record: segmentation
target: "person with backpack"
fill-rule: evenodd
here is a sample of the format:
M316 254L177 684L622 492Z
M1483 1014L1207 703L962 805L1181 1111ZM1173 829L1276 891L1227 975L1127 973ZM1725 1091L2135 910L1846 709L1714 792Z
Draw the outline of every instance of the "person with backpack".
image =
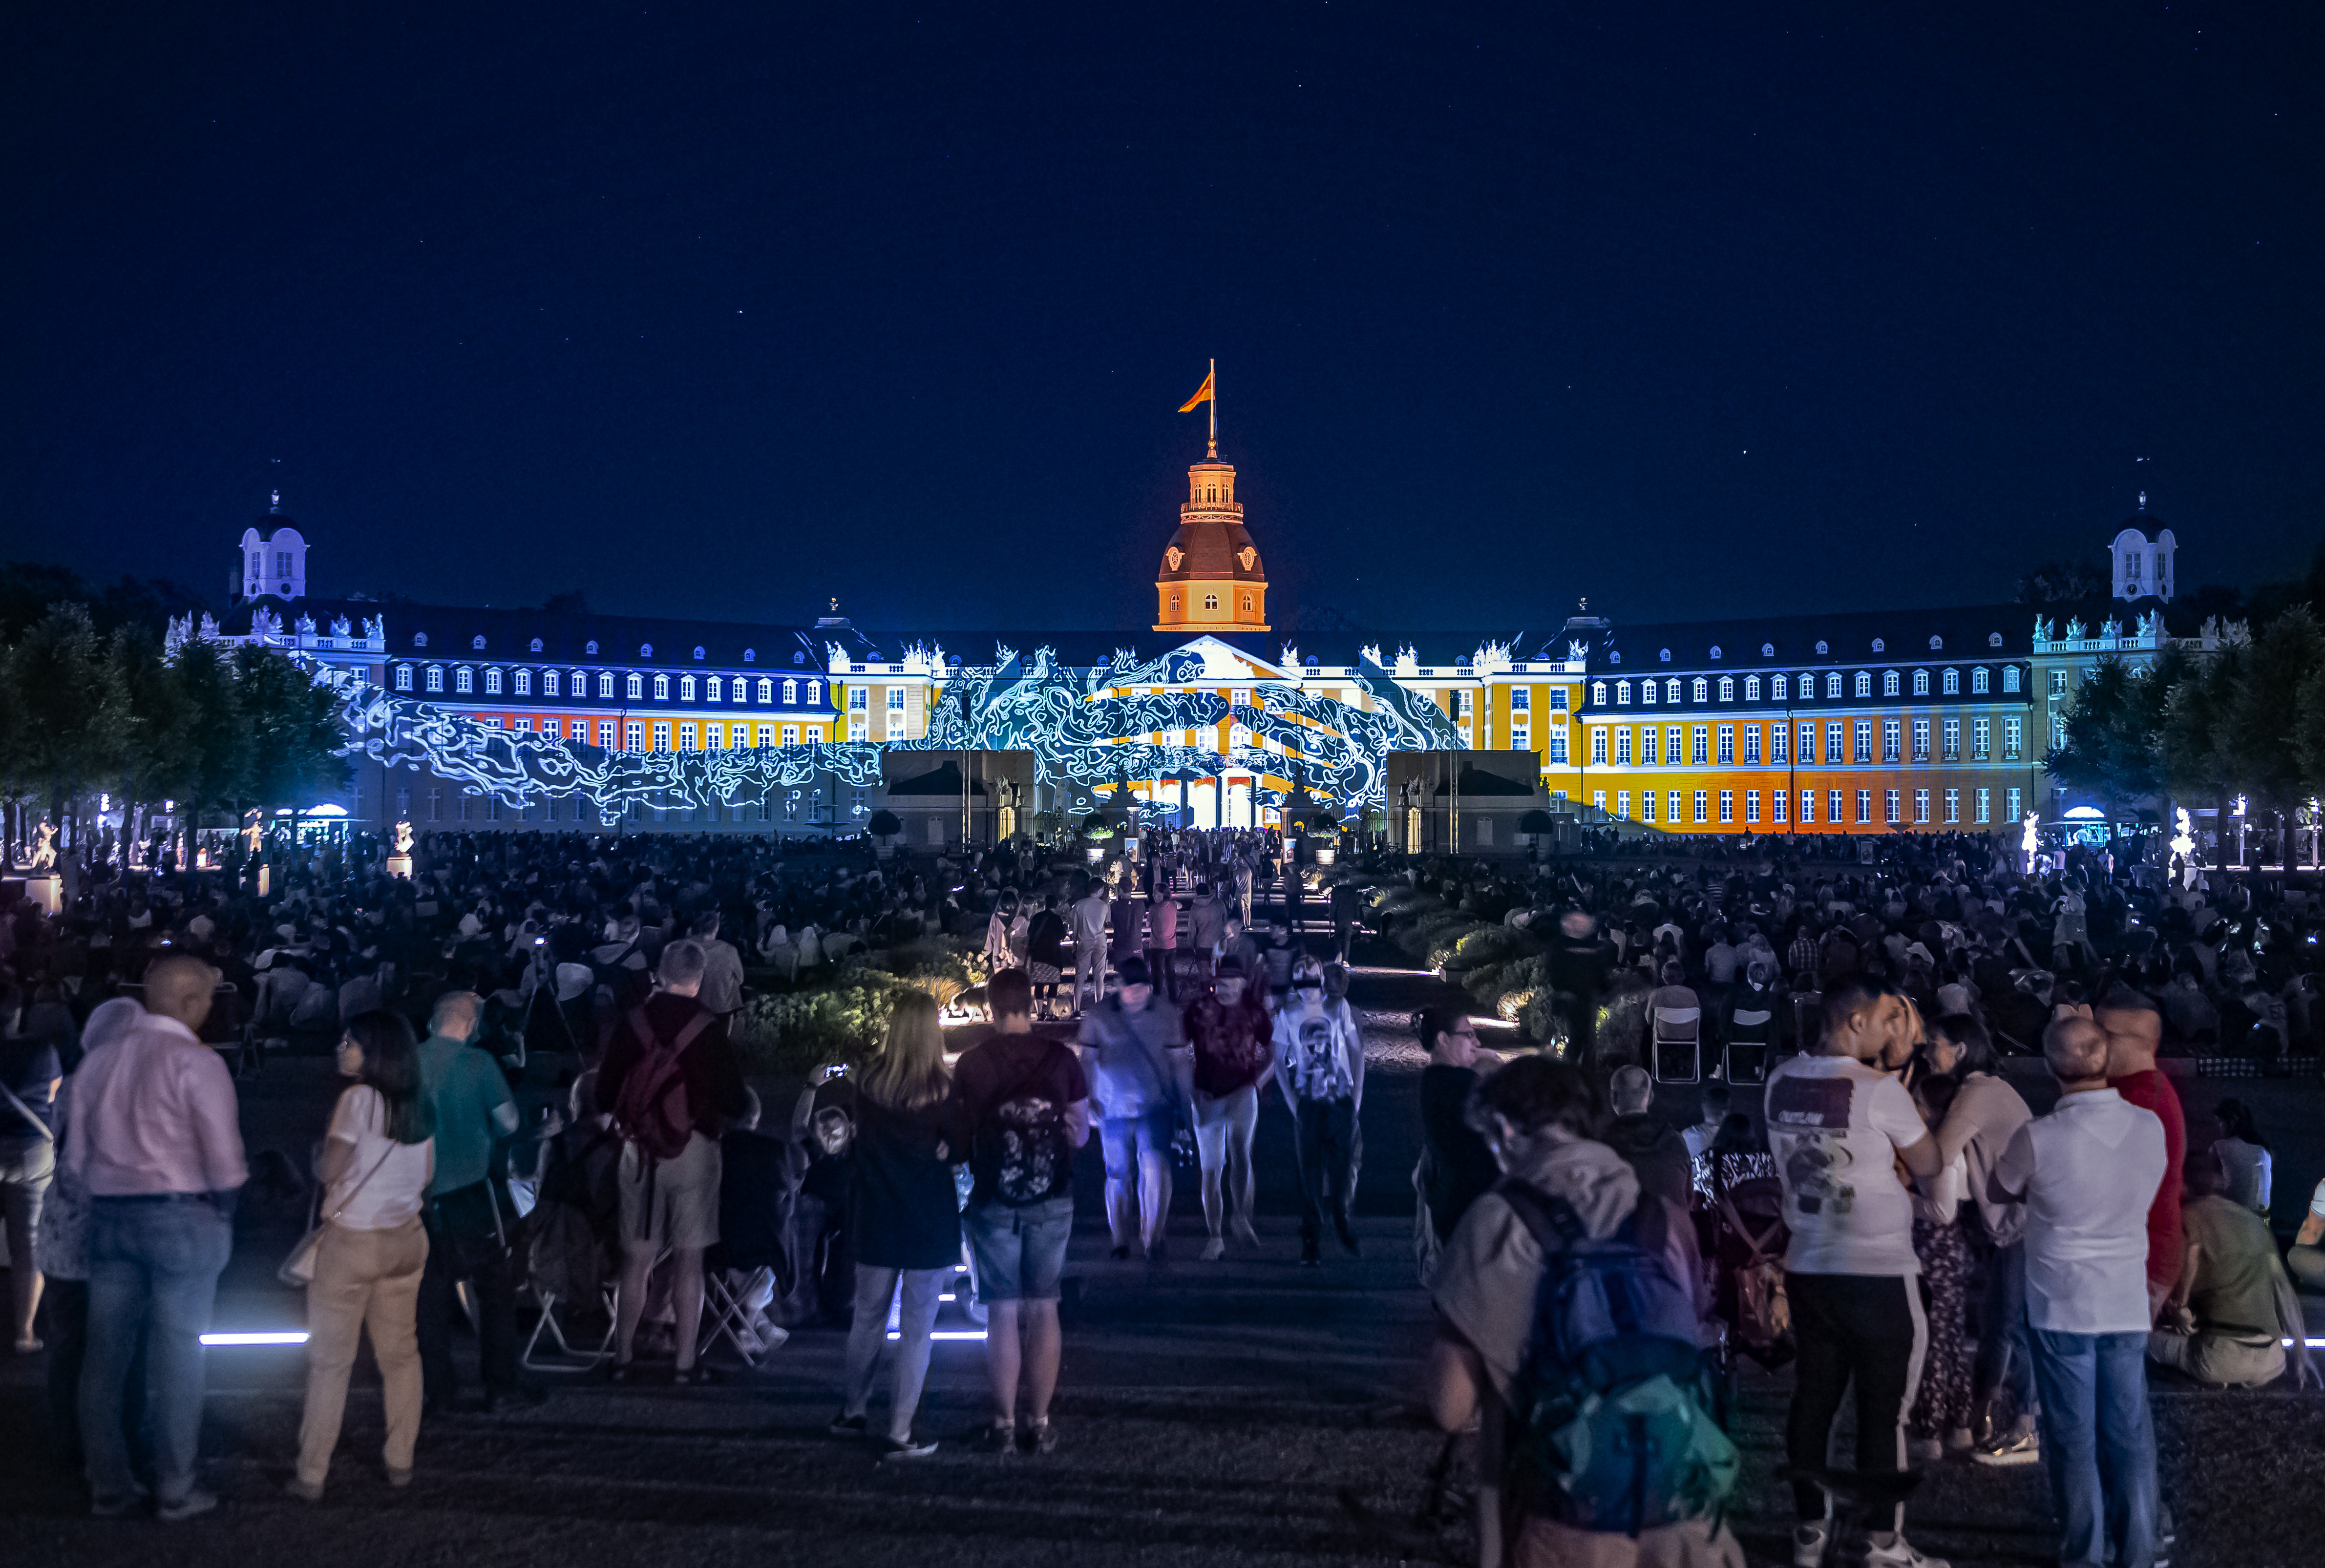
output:
M1352 1257L1361 1252L1349 1216L1363 1149L1359 1115L1365 1072L1362 1041L1347 1012L1326 1005L1323 965L1304 954L1293 963L1289 996L1273 1015L1276 1077L1294 1121L1301 1207L1301 1264L1320 1266L1322 1215L1329 1205L1338 1239Z
M1878 1064L1920 1031L1913 1007L1889 982L1858 976L1837 982L1826 991L1818 1053L1786 1059L1769 1076L1765 1100L1766 1130L1783 1193L1783 1216L1789 1230L1785 1282L1800 1368L1785 1433L1797 1517L1793 1542L1795 1568L1820 1568L1836 1533L1829 1495L1815 1478L1827 1469L1831 1428L1845 1391L1854 1381L1857 1416L1855 1474L1870 1480L1907 1469L1906 1406L1919 1380L1929 1338L1913 1243L1911 1195L1896 1167L1924 1182L1936 1178L1944 1162L1907 1089ZM1902 1499L1888 1529L1872 1532L1866 1562L1873 1568L1943 1568L1912 1547L1904 1535Z
M987 983L995 1031L962 1055L955 1066L949 1148L968 1150L974 1184L963 1218L974 1263L978 1298L988 1309L987 1348L995 1414L977 1438L988 1451L1047 1453L1056 1444L1048 1413L1059 1373L1060 1337L1057 1306L1073 1213L1073 1152L1087 1142L1090 1129L1089 1088L1080 1060L1071 1047L1033 1033L1031 985L1024 972L1005 969ZM1021 1434L1016 1415L1021 1373L1025 1385L1027 1419Z
M1181 1116L1192 1093L1191 1058L1181 1010L1157 995L1144 956L1125 956L1119 962L1120 990L1085 1014L1078 1038L1090 1076L1105 1158L1107 1210L1116 1260L1127 1259L1134 1234L1149 1261L1162 1261L1172 1187L1172 1146Z
M1504 1175L1469 1207L1444 1249L1431 1290L1439 1324L1427 1380L1431 1415L1449 1434L1478 1424L1478 1560L1485 1568L1744 1568L1745 1555L1721 1516L1739 1468L1738 1453L1713 1419L1697 1331L1705 1310L1694 1232L1682 1208L1643 1192L1629 1164L1593 1136L1600 1110L1589 1077L1572 1065L1535 1055L1504 1066L1477 1085L1470 1111Z
M650 1273L662 1251L672 1252L672 1296L675 1318L675 1381L682 1385L707 1380L695 1360L703 1296L702 1253L718 1240L719 1137L726 1119L744 1115L749 1108L743 1076L725 1026L698 998L707 958L699 944L687 938L666 945L657 972L659 990L620 1019L598 1071L594 1096L623 1141L619 1174L622 1260L616 1310L616 1381L629 1380Z

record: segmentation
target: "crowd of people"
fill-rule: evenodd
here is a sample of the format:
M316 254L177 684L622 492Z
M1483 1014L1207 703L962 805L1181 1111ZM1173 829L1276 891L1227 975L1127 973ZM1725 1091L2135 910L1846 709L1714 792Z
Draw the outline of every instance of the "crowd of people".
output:
M273 872L89 875L60 918L19 904L0 924L0 1142L17 1349L49 1351L58 1437L85 1466L96 1510L187 1518L214 1505L194 1479L204 1325L251 1168L221 1047L334 1046L344 1080L311 1157L314 1227L284 1270L308 1292L310 1381L292 1492L322 1496L358 1342L368 1334L386 1391L385 1474L402 1485L426 1413L453 1406L456 1286L475 1292L483 1401L539 1399L518 1369L516 1229L594 1185L614 1280L607 1375L620 1383L665 1339L673 1382L707 1381L705 1287L740 1231L737 1185L782 1189L772 1230L792 1255L773 1292L849 1325L839 1432L896 1461L934 1452L913 1425L943 1287L965 1265L986 1322L993 1410L977 1442L996 1451L1049 1451L1075 1150L1098 1135L1113 1256L1162 1260L1181 1150L1200 1172L1205 1261L1255 1248L1253 1148L1264 1098L1279 1097L1293 1129L1301 1264L1320 1267L1326 1222L1351 1254L1367 1057L1347 964L1372 883L1405 886L1538 945L1562 1038L1552 1053L1487 1051L1463 1001L1423 1010L1415 1251L1442 1324L1429 1392L1440 1420L1480 1428L1480 1528L1497 1561L1569 1563L1613 1529L1657 1563L1741 1563L1716 1505L1735 1468L1718 1424L1721 1343L1796 1367L1787 1443L1803 1568L1832 1560L1854 1524L1874 1563L1917 1564L1894 1477L1947 1455L2047 1466L2071 1562L2154 1562L2171 1529L2157 1493L2146 1369L2242 1387L2307 1369L2293 1277L2324 1278L2325 1211L2305 1222L2286 1269L2265 1224L2275 1167L2256 1115L2236 1099L2194 1139L2159 1055L2229 1055L2273 1066L2318 1054L2317 906L2304 890L2080 851L2040 875L1978 836L1898 838L1873 861L1570 858L1522 866L1366 855L1309 898L1292 846L1274 834L1154 835L1109 879L1014 845L931 863L738 839L516 835L426 841L408 881L364 853L280 856ZM867 1062L805 1093L787 1130L765 1134L731 1033L747 981L809 984L817 966L934 933L985 945L988 1035L950 1061L935 1001L907 996ZM1578 1475L1539 1411L1585 1420L1579 1367L1670 1429L1653 1508ZM1550 1313L1550 1277L1582 1282L1560 1303L1646 1291L1626 1328ZM1701 1121L1675 1129L1652 1114L1657 1079L1706 1075ZM779 1340L783 1305L729 1272L753 1347ZM511 1091L533 1054L570 1064L536 1116ZM2004 1058L2042 1058L2059 1108L2036 1117ZM1830 1469L1826 1449L1842 1401L1856 1406L1854 1467ZM1765 1081L1762 1117L1733 1105Z

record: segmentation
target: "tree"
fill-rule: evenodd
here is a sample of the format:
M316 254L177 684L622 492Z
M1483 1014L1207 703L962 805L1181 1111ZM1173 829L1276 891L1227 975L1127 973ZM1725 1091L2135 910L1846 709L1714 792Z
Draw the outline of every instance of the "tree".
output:
M903 831L902 821L887 809L882 808L873 813L866 824L866 831L884 842Z
M61 828L68 823L67 806L87 792L116 788L126 762L130 718L126 694L85 605L54 605L7 652L5 679L12 690L13 720L5 740L4 765L14 788L46 798L51 821Z
M2111 654L2083 676L2065 723L2064 745L2052 749L2044 759L2045 770L2063 783L2124 804L2163 795L2167 788L2161 742L2166 702L2174 674L2161 669L2135 671Z
M290 809L294 816L315 794L341 789L348 770L338 752L344 743L335 696L283 654L260 646L247 645L234 649L231 662L243 729L248 739L248 763L243 800L265 809Z
M2302 689L2325 666L2325 631L2306 605L2297 605L2271 621L2254 640L2218 726L2228 773L2256 807L2289 817L2305 797L2313 776L2304 767L2296 734Z
M2111 588L2111 573L2104 561L2091 558L2067 561L2047 560L2019 579L2014 602L2023 604L2040 605L2073 603L2107 597Z

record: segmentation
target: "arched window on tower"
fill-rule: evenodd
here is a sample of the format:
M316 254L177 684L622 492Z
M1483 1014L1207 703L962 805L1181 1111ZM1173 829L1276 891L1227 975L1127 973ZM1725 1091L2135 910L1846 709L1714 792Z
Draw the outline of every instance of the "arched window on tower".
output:
M1170 597L1170 608L1172 617L1176 618L1180 614L1181 604L1181 594L1174 591Z
M1216 611L1218 607L1217 595L1206 595L1204 607L1208 611Z
M1242 611L1246 615L1253 612L1253 597L1247 594L1243 595L1241 604Z

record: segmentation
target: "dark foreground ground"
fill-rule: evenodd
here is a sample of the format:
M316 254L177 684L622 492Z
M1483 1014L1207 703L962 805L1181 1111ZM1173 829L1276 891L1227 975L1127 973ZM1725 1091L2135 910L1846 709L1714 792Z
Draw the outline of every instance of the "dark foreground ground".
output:
M79 1482L46 1457L38 1358L0 1365L0 1563L216 1568L323 1563L332 1568L568 1568L569 1563L901 1565L1108 1563L1188 1566L1460 1560L1461 1535L1414 1523L1440 1443L1414 1406L1431 1319L1408 1259L1418 1053L1396 1026L1428 981L1376 971L1357 982L1377 1036L1365 1111L1364 1257L1298 1268L1287 1122L1274 1111L1262 1127L1262 1254L1201 1265L1196 1194L1181 1185L1169 1264L1112 1263L1097 1209L1095 1150L1088 1158L1054 1455L1004 1462L955 1442L984 1416L981 1345L940 1342L920 1427L945 1445L918 1466L881 1469L822 1429L838 1407L842 1333L802 1330L759 1371L709 1390L567 1380L535 1411L431 1419L409 1492L392 1492L377 1474L381 1414L375 1376L361 1365L329 1498L316 1508L283 1498L299 1420L301 1361L298 1350L214 1350L203 1450L225 1508L178 1528L88 1519ZM2261 1568L2325 1563L2325 1401L2275 1392L2228 1395L2158 1388L2163 1480L2181 1520L2175 1563ZM2056 1560L2042 1476L1950 1462L1934 1468L1913 1508L1911 1535L1923 1549L1965 1564L2038 1564ZM1755 1563L1788 1562L1788 1494L1775 1480L1787 1378L1747 1374L1734 1429L1748 1465L1736 1526ZM222 1329L296 1324L301 1302L268 1279L298 1220L246 1215L218 1314ZM2288 1228L2324 1163L2325 1091L2237 1084L2280 1137L2279 1212ZM253 1147L292 1147L320 1129L331 1088L322 1063L274 1065L245 1093ZM1694 1120L1691 1089L1662 1107L1677 1121ZM2200 1083L2187 1085L2193 1116L2218 1097Z

